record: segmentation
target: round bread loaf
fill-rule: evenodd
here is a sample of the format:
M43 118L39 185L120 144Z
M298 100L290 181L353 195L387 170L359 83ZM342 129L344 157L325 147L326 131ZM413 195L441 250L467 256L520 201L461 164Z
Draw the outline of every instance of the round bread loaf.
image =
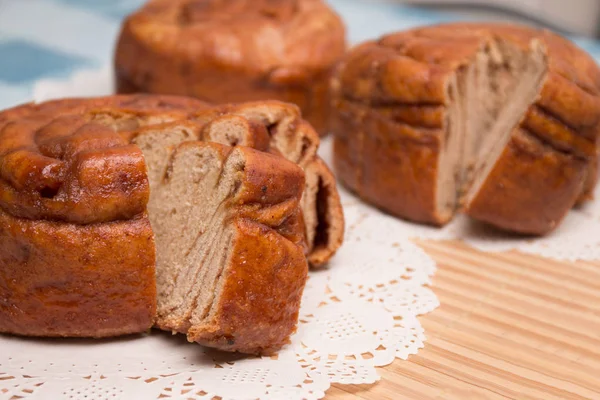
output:
M159 328L187 334L189 340L225 350L266 354L284 345L295 328L302 290L306 278L309 224L303 209L313 209L323 221L312 226L312 236L322 238L344 227L340 209L322 215L326 205L340 206L335 186L329 180L330 173L315 155L319 137L302 121L296 108L278 102L207 108L203 102L178 97L140 95L66 100L20 106L0 113L0 332L37 336L104 337L144 331L154 324ZM327 259L339 245L327 247L313 238L312 257ZM307 202L309 175L319 181L313 203ZM314 139L309 147L306 137Z
M569 41L549 31L511 25L459 23L427 27L392 34L358 45L340 63L332 80L332 130L335 134L334 161L339 178L362 198L397 216L411 220L439 225L447 222L461 209L470 216L506 230L528 234L543 234L553 230L576 202L590 198L597 179L600 127L600 71L593 59Z
M345 50L345 30L342 20L321 0L175 0L153 0L125 20L117 47L115 61L118 93L143 92L192 96L213 103L223 103L274 99L298 104L305 118L321 133L325 133L328 113L328 80L332 67Z

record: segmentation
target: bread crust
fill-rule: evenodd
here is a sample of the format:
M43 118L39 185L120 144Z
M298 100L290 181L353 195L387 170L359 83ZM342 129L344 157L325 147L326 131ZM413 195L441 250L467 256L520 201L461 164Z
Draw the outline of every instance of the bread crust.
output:
M333 125L335 134L334 149L334 165L338 176L344 184L356 192L364 199L391 213L413 221L438 224L444 221L442 216L438 215L435 205L435 187L438 170L437 161L441 132L433 128L428 131L392 121L378 111L344 100L339 100L337 107L338 112Z
M411 220L439 225L449 220L437 211L436 198L439 152L444 130L444 121L451 99L446 88L457 70L470 62L482 43L498 38L526 50L533 39L541 42L547 51L548 69L538 97L516 129L496 165L495 173L488 176L477 196L466 207L465 212L475 218L508 230L532 234L544 234L553 229L578 199L589 198L597 180L598 138L600 130L600 70L592 58L567 40L551 32L513 25L457 23L422 28L391 34L358 46L341 61L332 80L332 131L335 135L334 160L338 175L342 182L364 199L393 214ZM539 160L529 165L534 142L543 148L543 163ZM561 199L539 207L532 207L535 199L547 199L555 196ZM570 179L566 181L564 174L549 175L544 166L553 165L552 171L569 171ZM529 136L528 146L523 146L523 136ZM500 176L501 169L507 174Z
M297 104L318 132L325 133L328 111L328 81L331 69L336 61L345 52L345 30L342 20L322 0L300 0L275 2L267 0L202 1L194 0L155 0L147 4L127 18L123 24L115 55L115 67L118 93L142 92L191 96L213 103L224 103L276 99Z
M585 161L570 154L558 153L546 144L521 130L514 132L502 155L494 166L486 182L469 205L468 214L505 230L524 233L542 233L554 229L577 200L578 194L582 192L585 183L586 165ZM528 189L523 191L523 187Z
M0 210L0 332L31 336L105 337L142 332L152 328L156 307L155 262L153 233L147 217L143 214L132 219L83 225L66 222L23 219Z

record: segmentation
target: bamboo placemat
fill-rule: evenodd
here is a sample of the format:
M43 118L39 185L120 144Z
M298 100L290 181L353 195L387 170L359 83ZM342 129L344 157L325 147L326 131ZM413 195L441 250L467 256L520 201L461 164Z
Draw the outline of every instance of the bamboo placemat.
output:
M380 370L383 379L375 385L335 385L328 393L327 399L541 399L600 399L600 262L561 262L516 252L500 253L483 253L458 242L418 242L438 263L439 268L435 276L433 288L442 305L433 312L421 318L427 336L426 347L407 361L398 361Z

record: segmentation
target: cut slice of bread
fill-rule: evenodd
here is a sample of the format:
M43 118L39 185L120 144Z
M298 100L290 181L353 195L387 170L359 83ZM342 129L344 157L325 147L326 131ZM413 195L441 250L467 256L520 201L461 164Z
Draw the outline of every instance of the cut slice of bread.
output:
M250 353L265 353L282 346L295 329L301 296L307 273L307 266L304 254L300 200L304 186L304 176L301 169L283 158L240 146L233 148L210 142L185 142L174 148L168 130L158 137L154 131L138 135L134 141L144 152L149 173L151 193L148 211L157 246L157 273L158 303L156 324L159 328L187 334L189 340L226 350Z

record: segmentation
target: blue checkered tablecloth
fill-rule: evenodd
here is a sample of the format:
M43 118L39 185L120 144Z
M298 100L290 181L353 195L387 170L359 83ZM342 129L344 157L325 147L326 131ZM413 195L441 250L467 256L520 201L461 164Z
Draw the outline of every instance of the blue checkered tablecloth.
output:
M142 4L144 0L0 0L0 109L31 100L32 89L36 81L45 78L66 78L77 70L101 68L111 63L113 48L122 18ZM404 29L419 25L435 23L451 20L450 16L403 5L378 3L371 0L330 0L331 5L342 15L349 27L349 40L355 42L378 36L385 32ZM600 59L600 43L590 40L574 38L578 44Z

